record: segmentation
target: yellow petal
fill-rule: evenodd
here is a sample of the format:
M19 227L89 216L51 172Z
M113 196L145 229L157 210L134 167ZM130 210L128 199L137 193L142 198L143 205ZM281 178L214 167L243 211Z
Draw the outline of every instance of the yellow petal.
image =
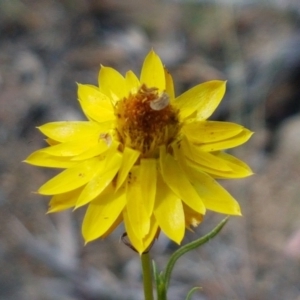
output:
M100 134L101 130L98 124L94 122L86 121L65 121L61 122L53 122L45 124L41 126L37 127L42 133L51 139L60 142L67 142L75 139L79 139L83 137L98 135Z
M240 207L237 201L219 184L210 176L206 174L191 166L190 165L187 172L191 181L202 200L206 208L213 211L225 214L236 215L241 215Z
M184 213L182 203L180 198L170 190L170 188L165 184L163 179L158 175L157 188L157 194L155 202L154 211L154 215L157 221L159 226L166 235L172 240L179 244L180 244L184 236L185 228L185 224Z
M126 85L128 94L131 93L131 94L135 94L139 88L141 84L140 84L139 80L135 74L134 74L131 70L127 72L125 78Z
M208 174L214 178L225 179L233 179L246 177L250 175L248 172L247 174L245 169L244 169L240 172L236 170L232 169L229 171L225 171L219 170L215 168L211 168L200 165L194 162L187 159L186 162L187 165L190 165L196 168L201 172L204 172Z
M75 189L84 185L94 177L98 170L98 167L100 163L99 159L95 158L77 164L73 167L66 170L62 172L44 184L37 192L44 195L52 195L64 193Z
M89 159L93 157L98 156L103 153L110 148L106 140L101 138L99 138L97 144L89 147L87 150L78 155L71 158L72 161L79 161Z
M102 236L112 227L122 211L126 202L125 191L121 189L115 193L111 193L106 195L102 197L100 196L89 204L88 208L85 215L82 226L82 233L86 243Z
M150 230L150 218L146 212L144 191L142 189L140 174L140 166L134 166L131 170L128 176L126 195L127 199L127 211L129 220L134 233L138 240L142 240Z
M157 171L156 173L157 167L157 160L155 159L141 159L140 164L140 173L141 189L143 193L144 197L144 204L146 212L150 218L151 214L152 215L155 199L156 191Z
M198 194L192 185L189 181L186 175L179 165L177 161L169 154L165 153L165 149L162 147L160 147L160 164L162 172L163 179L170 189L189 206L197 212L202 213L200 214L205 214L205 207Z
M230 171L231 173L231 168L229 171L225 171L217 169L213 169L208 166L202 165L197 164L196 162L190 159L188 155L186 150L182 149L181 144L176 143L172 143L172 151L173 149L175 159L177 160L181 167L182 168L186 171L187 170L187 166L191 165L196 168L209 174L216 175L225 174L229 174Z
M102 161L100 165L98 165L98 172L87 184L80 195L76 204L76 208L77 208L86 204L94 199L103 192L106 187L110 184L117 173L120 167L122 160L122 154L118 152L108 155L107 155L106 159Z
M181 145L180 150L178 146L178 151L182 152L185 156L187 158L193 161L202 166L210 168L215 168L222 171L231 171L231 168L221 159L210 153L202 151L201 147L196 146L191 143L185 138L183 138L180 145Z
M45 167L56 168L69 168L74 166L78 163L77 162L71 161L70 158L64 157L53 156L43 152L43 148L39 150L34 152L30 155L23 161L32 165L33 165Z
M181 167L186 171L187 165L197 169L200 172L204 172L210 174L214 178L228 178L226 179L235 178L240 178L248 176L252 174L252 172L248 166L244 163L237 159L229 155L227 160L227 154L220 152L215 152L210 154L214 155L217 158L221 160L223 165L225 162L229 169L227 170L223 170L218 167L218 165L212 164L211 166L207 166L203 164L201 165L192 160L187 156L186 157L186 152L182 151L175 142L172 146L176 160L179 162Z
M129 219L128 213L126 209L124 209L123 212L123 216L125 229L128 237L132 245L136 251L140 254L142 254L146 249L144 245L143 239L137 237Z
M99 85L99 90L108 97L113 99L115 101L113 102L118 101L118 100L128 96L124 77L117 71L115 69L108 67L101 66L98 79Z
M102 93L97 89L88 85L84 85L78 84L78 97L82 108L84 112L87 117L100 123L103 122L113 121L115 119L113 107L112 102L109 97Z
M157 236L159 231L158 224L154 216L155 215L152 215L150 221L150 230L148 234L144 237L143 242L144 249L147 250L148 248Z
M59 144L60 142L54 140L49 138L46 138L45 141L49 146L53 146Z
M97 145L99 137L97 136L89 136L89 137L71 141L48 147L41 150L41 151L50 155L57 156L67 157L74 156L78 155L88 150L88 149Z
M116 188L116 190L123 184L127 177L129 172L139 157L140 156L140 152L136 150L132 149L128 147L125 147L123 154L123 159L122 164L118 173Z
M165 75L166 87L166 91L170 98L170 100L173 104L173 102L175 98L175 92L174 88L173 79L171 75L167 69L165 68L164 67Z
M146 236L141 240L138 239L135 234L130 223L126 209L124 209L123 213L124 223L127 235L129 240L131 244L139 254L141 254L146 251L147 251L149 247L154 240L158 236L159 230L157 222L154 216L152 215L150 222L150 230Z
M217 174L218 175L213 177L225 178L235 178L244 173L238 174L238 172L231 167L229 171L223 171L218 169L216 164L215 169L209 169L199 165L195 163L184 157L183 153L179 152L177 148L173 146L174 153L182 168L187 175L189 180L193 185L199 196L202 200L206 208L212 210L222 213L227 214L231 214L240 215L240 209L239 205L233 197L207 173ZM221 157L221 153L217 153L220 155L219 159L223 160L224 163L230 164L229 160L227 161Z
M110 235L121 223L123 220L123 214L121 213L110 227L105 233L101 236L103 239Z
M197 112L197 120L205 120L210 117L217 107L222 99L225 93L225 88L226 82L222 81L210 81L198 85L189 90L181 95L175 99L174 103L180 110L180 115L183 120L188 117L195 112Z
M221 152L222 151L214 153L216 156L224 160L232 170L232 173L236 176L231 178L242 178L247 177L253 174L252 170L250 168L247 164L235 157L227 153ZM220 178L227 178L226 173L222 175L224 176L220 176Z
M146 57L143 64L140 80L141 84L144 84L149 88L157 87L160 91L164 91L166 87L165 78L164 68L162 63L158 55L157 55L152 49Z
M242 132L244 128L243 126L233 123L228 122L208 121L198 121L184 124L182 131L187 137L189 141L202 144L222 141L235 136Z
M244 143L249 140L249 139L252 135L254 133L248 130L249 129L244 128L239 134L231 138L225 140L209 143L196 145L203 151L209 151L209 152L221 150L228 149L238 146Z
M74 207L76 204L76 202L82 190L82 187L79 188L72 191L56 195L51 198L49 205L48 213L52 213L57 212Z

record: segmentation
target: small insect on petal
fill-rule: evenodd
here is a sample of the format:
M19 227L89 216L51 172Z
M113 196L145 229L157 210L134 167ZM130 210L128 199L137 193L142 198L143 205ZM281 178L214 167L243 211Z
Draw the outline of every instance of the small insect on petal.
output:
M169 105L170 99L169 95L167 93L163 93L160 97L150 102L150 107L154 110L159 111L163 109Z
M107 133L104 133L100 134L100 139L101 139L108 145L106 146L111 146L112 142L112 137Z

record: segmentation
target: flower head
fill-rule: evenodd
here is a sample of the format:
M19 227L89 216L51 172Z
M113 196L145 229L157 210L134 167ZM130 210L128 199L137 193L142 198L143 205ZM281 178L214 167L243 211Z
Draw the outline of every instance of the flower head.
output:
M74 209L88 204L82 227L83 236L86 242L109 235L123 220L130 241L137 251L141 253L146 250L161 230L173 241L180 243L184 237L185 229L200 224L206 209L226 214L240 215L240 208L236 200L214 179L223 178L241 178L253 174L245 163L222 151L237 146L247 141L253 133L242 126L227 122L207 121L220 102L225 92L225 81L210 81L198 85L179 96L175 97L172 78L154 51L150 51L145 59L139 79L129 70L124 77L113 68L101 67L99 74L99 86L85 85L78 85L79 101L88 121L72 121L48 123L38 128L47 138L49 146L32 153L25 161L33 165L66 169L42 186L37 192L43 195L52 195L49 212L55 212L74 207Z

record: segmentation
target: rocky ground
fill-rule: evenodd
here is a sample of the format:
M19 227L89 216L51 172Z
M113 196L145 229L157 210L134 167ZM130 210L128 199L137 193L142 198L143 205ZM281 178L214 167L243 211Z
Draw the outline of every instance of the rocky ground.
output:
M83 119L76 98L76 82L96 84L99 65L113 66L122 72L131 69L138 73L145 54L152 48L158 52L173 75L178 94L199 82L214 79L228 79L228 89L225 100L213 117L241 123L256 132L249 143L235 150L234 154L248 162L256 173L249 179L222 182L241 203L244 217L231 219L219 236L200 249L193 251L180 260L175 269L169 299L181 300L192 286L201 286L202 290L193 295L194 300L265 300L300 299L300 117L300 8L296 1L215 1L213 6L209 1L146 1L130 0L124 1L62 0L13 0L0 2L0 271L0 300L55 300L142 299L140 266L138 256L119 242L122 227L104 241L97 241L84 247L80 232L80 224L84 210L46 215L47 199L31 193L56 172L31 167L20 162L30 153L43 145L43 139L34 127L52 120ZM162 267L176 247L161 236L153 249L153 257ZM222 216L209 213L204 222L195 232L187 234L184 243L204 234L216 225Z

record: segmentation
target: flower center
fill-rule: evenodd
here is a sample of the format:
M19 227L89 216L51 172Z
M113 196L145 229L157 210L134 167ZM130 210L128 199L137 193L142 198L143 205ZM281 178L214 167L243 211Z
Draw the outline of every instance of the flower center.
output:
M180 129L179 116L179 111L170 104L169 97L165 92L161 93L155 88L149 88L144 85L142 85L136 94L131 94L118 102L115 108L116 120L116 130L120 141L124 146L132 148L141 152L143 157L153 157L157 155L159 146L163 145L167 145L175 139Z

